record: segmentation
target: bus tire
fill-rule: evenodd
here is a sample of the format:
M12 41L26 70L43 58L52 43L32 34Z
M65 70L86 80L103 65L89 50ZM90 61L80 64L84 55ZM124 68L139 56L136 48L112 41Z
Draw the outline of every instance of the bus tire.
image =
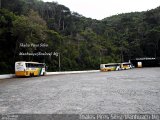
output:
M43 76L45 76L45 72L43 72Z
M34 75L34 73L30 73L30 77L33 77Z

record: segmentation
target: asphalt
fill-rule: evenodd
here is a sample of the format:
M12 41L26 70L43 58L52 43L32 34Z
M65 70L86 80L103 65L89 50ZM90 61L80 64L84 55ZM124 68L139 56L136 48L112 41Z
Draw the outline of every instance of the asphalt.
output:
M135 113L148 114L146 113L155 114L160 114L160 68L137 68L129 70L106 72L87 73L58 75L37 77L27 78L16 78L10 79L0 80L0 114L28 114L32 113L37 114L87 114L94 114L101 113L99 114L120 113L125 114L132 113L137 114Z

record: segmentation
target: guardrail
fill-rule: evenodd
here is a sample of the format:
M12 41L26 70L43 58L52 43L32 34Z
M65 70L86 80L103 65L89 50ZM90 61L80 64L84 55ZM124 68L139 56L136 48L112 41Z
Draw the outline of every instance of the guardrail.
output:
M84 73L88 73L95 72L99 72L101 70L88 70L86 71L71 71L57 72L47 72L46 75L50 75L63 74L71 74Z
M0 75L0 79L4 79L11 78L15 77L15 74L3 74L5 75Z
M47 72L46 75L57 75L60 74L58 75L63 74L72 74L83 73L87 73L98 72L101 70L89 70L85 71L71 71L57 72ZM5 75L0 75L0 79L6 79L15 77L15 74L3 74Z

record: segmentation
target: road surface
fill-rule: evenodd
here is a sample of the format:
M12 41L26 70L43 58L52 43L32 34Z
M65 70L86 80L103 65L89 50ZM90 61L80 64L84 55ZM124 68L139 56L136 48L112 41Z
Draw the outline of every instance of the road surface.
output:
M75 74L57 75L40 77L26 78L16 78L10 79L0 80L0 114L28 114L32 113L39 114L41 113L46 114L87 114L91 114L98 113L102 114L117 113L127 114L129 113L160 114L160 68L138 68L130 70L119 71L107 72L87 73Z

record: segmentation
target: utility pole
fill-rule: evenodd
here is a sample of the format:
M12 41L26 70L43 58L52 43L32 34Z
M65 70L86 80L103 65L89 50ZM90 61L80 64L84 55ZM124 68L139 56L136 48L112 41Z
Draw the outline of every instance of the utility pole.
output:
M100 49L99 51L100 55L99 62L100 60L100 64L102 64L102 60L101 56L102 58L101 51Z
M1 0L0 1L0 10L1 8Z
M121 62L124 62L124 59L123 48L121 48Z
M61 71L61 60L60 53L58 53L59 59L59 71Z

